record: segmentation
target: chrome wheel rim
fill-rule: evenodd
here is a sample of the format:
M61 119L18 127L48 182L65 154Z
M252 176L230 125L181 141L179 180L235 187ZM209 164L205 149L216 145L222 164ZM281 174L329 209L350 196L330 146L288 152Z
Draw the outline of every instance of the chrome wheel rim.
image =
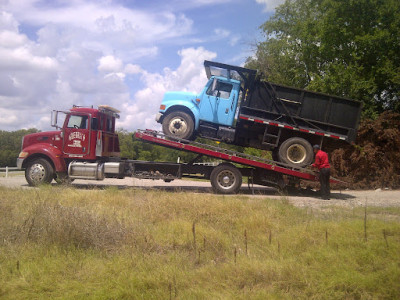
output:
M236 181L236 177L235 177L234 173L228 170L223 170L225 171L220 172L217 177L217 182L219 186L223 189L228 189L234 185Z
M304 162L307 156L307 152L304 146L303 146L299 144L294 144L289 147L287 151L287 159L292 163L299 164Z
M42 182L46 174L46 171L43 165L41 164L36 164L32 165L29 171L29 176L32 181L37 184L38 183Z
M177 135L182 135L187 131L188 127L186 121L180 117L176 117L172 119L169 124L169 130L172 134Z

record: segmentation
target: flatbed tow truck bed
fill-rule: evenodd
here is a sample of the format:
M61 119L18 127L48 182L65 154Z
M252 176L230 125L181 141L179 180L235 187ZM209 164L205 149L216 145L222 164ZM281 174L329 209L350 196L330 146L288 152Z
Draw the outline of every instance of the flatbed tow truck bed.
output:
M158 179L163 179L166 181L186 177L210 179L212 185L215 192L226 194L237 193L241 186L242 182L242 176L247 176L249 184L258 184L283 189L289 186L294 186L298 184L300 180L318 181L318 175L311 170L303 168L294 168L285 164L209 145L196 142L168 137L157 131L151 130L140 130L135 133L135 138L152 144L187 152L193 153L198 155L192 162L186 163L176 163L131 161L133 167L132 176L137 178ZM197 164L194 162L202 156L210 157L224 161L217 166ZM344 182L331 177L330 183L342 183Z

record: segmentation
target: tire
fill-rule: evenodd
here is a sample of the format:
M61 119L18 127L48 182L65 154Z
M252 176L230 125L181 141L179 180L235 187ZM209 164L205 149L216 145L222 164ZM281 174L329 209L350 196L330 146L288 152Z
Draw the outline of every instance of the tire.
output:
M240 171L234 166L230 164L220 164L212 170L210 178L211 184L213 189L216 193L225 194L233 194L238 192L242 184L242 175Z
M179 111L174 111L167 115L163 120L162 125L162 129L165 135L166 135L182 139L189 139L193 136L194 128L194 122L191 116L185 112Z
M36 158L29 162L25 171L25 177L27 181L30 186L38 186L44 184L50 184L54 177L54 170L51 164L47 159L43 158Z
M278 156L280 161L289 165L293 167L303 167L308 165L312 163L313 157L313 149L310 143L306 140L302 138L294 137L288 139L283 142L279 148Z

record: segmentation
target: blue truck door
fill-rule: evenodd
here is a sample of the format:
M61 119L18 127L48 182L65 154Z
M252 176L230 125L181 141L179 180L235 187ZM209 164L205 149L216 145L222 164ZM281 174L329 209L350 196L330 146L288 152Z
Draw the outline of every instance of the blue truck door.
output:
M238 94L236 84L225 82L218 79L213 85L213 81L211 81L207 89L203 95L200 105L200 119L202 120L221 125L232 126L234 119L236 109Z

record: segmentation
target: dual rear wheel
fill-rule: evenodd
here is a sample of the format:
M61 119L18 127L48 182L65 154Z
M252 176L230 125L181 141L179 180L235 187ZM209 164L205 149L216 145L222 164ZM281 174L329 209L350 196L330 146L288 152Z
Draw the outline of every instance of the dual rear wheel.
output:
M306 140L302 138L297 137L293 137L286 140L280 145L278 152L278 160L293 167L303 167L311 164L313 157L313 149L310 143Z

